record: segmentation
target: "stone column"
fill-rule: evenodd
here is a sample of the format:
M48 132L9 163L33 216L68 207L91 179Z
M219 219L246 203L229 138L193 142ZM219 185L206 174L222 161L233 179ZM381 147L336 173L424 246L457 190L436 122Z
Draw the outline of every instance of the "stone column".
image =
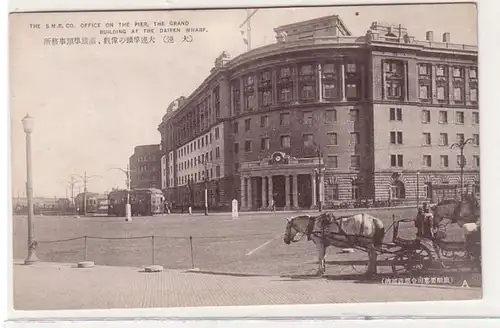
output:
M265 208L268 206L267 203L266 186L266 184L267 182L265 177L261 177L261 194L262 204L261 208Z
M273 198L273 187L272 176L268 176L267 178L268 182L268 202L270 208Z
M320 175L319 182L319 198L320 202L324 205L324 173Z
M436 104L438 103L437 98L437 93L436 74L436 67L435 65L431 65L431 100L432 104ZM419 91L419 97L420 95L420 89Z
M253 208L252 193L252 178L250 177L248 178L247 189L247 206L250 210L251 209Z
M450 66L448 68L448 92L449 104L454 104L454 97L453 78L453 68L454 67Z
M310 174L311 180L312 202L312 206L313 208L317 206L316 191L316 178L314 174Z
M296 65L294 65L292 73L293 89L293 98L294 102L299 102L300 97L299 96L299 67L296 63Z
M291 206L290 201L290 177L287 173L285 176L285 209L290 209Z
M341 72L340 79L341 79L340 83L341 95L342 101L346 101L345 81L345 64L343 63L341 63Z
M463 98L464 96L464 102L466 105L470 105L471 104L470 97L470 89L469 70L470 70L469 68L465 68L464 71L464 93Z
M259 86L259 74L255 73L254 76L254 111L257 111L260 106L260 96L258 88Z
M317 96L318 102L322 102L323 100L323 93L322 74L322 68L321 63L318 63L317 68Z
M272 103L273 105L277 105L278 103L278 96L277 77L277 73L276 69L272 69L272 75L271 79L272 87Z
M234 87L232 83L231 82L230 91L230 117L231 117L235 116L234 105Z
M402 88L403 96L403 101L408 101L408 65L407 61L404 61L403 66L403 84Z
M367 93L366 86L366 78L365 65L362 64L360 67L360 75L361 79L360 88L360 98L363 102L366 98L366 91Z
M382 100L387 100L386 80L385 75L385 62L386 61L382 60L381 69L381 80L382 84L381 86L382 96ZM375 98L375 95L374 96Z
M240 193L240 197L241 209L246 208L246 198L245 196L246 192L245 187L245 182L246 178L244 176L240 176L241 186Z
M292 190L293 196L293 206L294 208L298 208L298 177L297 175L293 175L293 180L292 178L293 184Z
M244 90L245 86L244 81L244 77L240 77L239 80L240 78L240 114L245 112L246 107L245 109L244 96Z

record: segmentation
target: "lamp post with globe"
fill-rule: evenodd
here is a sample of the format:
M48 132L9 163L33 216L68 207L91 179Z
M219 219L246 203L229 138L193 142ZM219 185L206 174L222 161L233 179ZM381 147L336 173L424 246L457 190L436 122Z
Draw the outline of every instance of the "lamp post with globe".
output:
M33 220L34 216L33 201L32 172L31 145L31 133L33 132L34 124L33 118L27 114L22 121L26 139L26 154L27 174L26 189L27 193L28 211L28 255L24 262L27 266L38 261L36 254L36 242L34 238L34 229Z

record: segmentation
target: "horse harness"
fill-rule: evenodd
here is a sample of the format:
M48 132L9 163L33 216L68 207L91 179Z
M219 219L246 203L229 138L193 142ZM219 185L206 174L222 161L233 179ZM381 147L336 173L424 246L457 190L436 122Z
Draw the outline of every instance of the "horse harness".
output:
M323 239L327 238L326 235L339 235L345 237L347 241L352 243L356 241L359 236L355 235L350 235L346 233L341 224L341 220L350 216L341 216L337 217L329 213L324 213L319 216L315 217L310 217L306 232L307 238L309 242L311 239L311 235L314 235ZM321 231L313 231L315 225L316 219L321 219ZM338 232L330 232L328 228L329 225L333 224L333 223L337 225L338 229ZM362 234L365 225L364 220L362 220L360 230L360 234Z

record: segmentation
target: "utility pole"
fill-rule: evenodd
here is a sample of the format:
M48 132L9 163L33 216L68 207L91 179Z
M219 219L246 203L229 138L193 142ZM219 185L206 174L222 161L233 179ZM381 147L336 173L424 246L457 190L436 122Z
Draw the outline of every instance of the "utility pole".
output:
M253 10L249 9L246 9L247 17L243 23L239 26L240 30L246 23L246 27L247 47L247 51L250 51L251 49L251 18L258 10L259 9L255 9L252 13L251 11Z
M463 182L464 174L464 168L466 164L466 159L464 155L463 156L465 146L469 143L475 142L473 138L470 138L460 142L459 143L455 143L450 146L452 149L456 147L460 148L460 156L457 162L460 168L460 193L461 201L463 201L463 194L464 180Z
M102 178L102 176L98 175L87 175L87 173L88 172L84 171L84 176L76 175L78 177L83 180L84 186L84 199L83 203L84 209L83 208L84 214L85 217L87 213L86 211L87 207L86 200L87 202L87 188L88 180L95 177L99 177Z
M75 187L76 183L78 182L73 175L71 175L69 180L65 181L60 181L70 186L71 188L71 203L75 212L75 216L77 214L76 211L76 207L74 195ZM66 196L67 194L67 187L66 189Z
M318 204L318 208L319 212L322 212L322 199L321 195L322 191L321 180L321 176L323 172L322 173L321 162L322 154L321 150L319 146L317 146L318 166L317 173L318 183L317 181L318 191L318 197L319 199Z
M126 182L127 196L127 202L125 207L126 215L126 221L131 221L131 207L130 200L131 180L131 173L130 166L128 163L126 168L127 169L125 169L114 167L108 170L117 170L121 171L126 175L126 179L125 184Z

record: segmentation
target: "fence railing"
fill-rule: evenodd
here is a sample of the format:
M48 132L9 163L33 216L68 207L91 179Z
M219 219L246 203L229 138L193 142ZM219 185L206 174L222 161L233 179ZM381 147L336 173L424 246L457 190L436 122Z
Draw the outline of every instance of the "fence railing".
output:
M216 267L224 262L231 262L238 261L241 257L229 259L227 254L235 255L231 251L231 243L248 241L250 239L256 239L258 244L262 238L266 240L274 236L269 233L260 233L256 234L250 234L219 236L167 236L155 235L122 237L82 236L64 239L36 241L39 259L57 262L76 261L93 261L97 264L127 266L141 266L161 264L173 269L186 269L186 265L193 270L198 264L210 267ZM127 241L127 244L117 247L111 244L115 241ZM104 245L92 245L92 241L107 241ZM130 243L130 241L149 241L147 246L143 243ZM159 250L162 256L162 260L158 261L158 254ZM83 241L76 245L70 242ZM189 254L187 259L181 254ZM58 246L63 243L66 246Z

